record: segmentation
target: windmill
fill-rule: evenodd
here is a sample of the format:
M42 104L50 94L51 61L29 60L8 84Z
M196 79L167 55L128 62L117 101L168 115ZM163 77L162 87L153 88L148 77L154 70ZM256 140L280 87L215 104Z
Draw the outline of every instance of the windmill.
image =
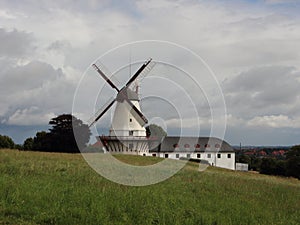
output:
M93 126L116 102L116 105L109 134L110 135L105 137L103 142L107 144L107 141L116 140L126 141L127 142L135 140L140 137L141 138L146 138L146 131L144 127L148 122L147 118L143 114L140 109L138 93L130 89L131 84L140 76L144 76L152 69L155 64L151 58L142 65L128 81L123 88L119 89L105 74L96 64L91 65L111 87L116 90L117 94L116 97L111 100L105 105L104 109L101 108L89 121L89 127ZM116 151L117 151L123 148L121 145L116 146L114 142L114 147ZM126 147L131 146L131 150L135 145L138 149L138 145L130 144ZM111 146L105 146L108 148Z

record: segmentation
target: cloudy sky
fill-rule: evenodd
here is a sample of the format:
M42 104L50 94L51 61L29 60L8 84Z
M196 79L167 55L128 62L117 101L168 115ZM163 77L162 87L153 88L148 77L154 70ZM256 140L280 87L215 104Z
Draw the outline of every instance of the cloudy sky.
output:
M62 113L71 113L74 95L80 79L87 67L97 58L109 50L125 43L144 40L159 40L176 43L189 49L200 56L213 71L224 95L226 107L227 126L225 138L230 144L259 145L292 145L300 143L300 1L296 0L187 0L183 1L165 0L130 1L112 0L78 0L74 1L68 0L55 1L39 0L10 1L0 0L0 92L1 96L0 107L0 134L10 135L19 144L40 130L47 130L49 119ZM205 121L210 121L205 109L199 117L201 127L205 127ZM176 123L172 117L166 123L170 132L176 130ZM189 65L188 59L180 54L173 53L174 58ZM146 103L145 114L151 115ZM189 129L197 129L191 125ZM108 122L102 121L103 126ZM197 107L202 106L196 102ZM196 66L190 63L190 67Z

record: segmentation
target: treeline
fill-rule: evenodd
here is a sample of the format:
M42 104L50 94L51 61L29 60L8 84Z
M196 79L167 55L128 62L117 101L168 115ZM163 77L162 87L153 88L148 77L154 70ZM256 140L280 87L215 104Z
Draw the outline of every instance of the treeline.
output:
M273 175L293 177L300 179L300 145L296 145L298 146L293 146L285 155L284 159L282 159L267 157L263 158L254 156L242 155L237 156L237 160L235 161L242 163L247 163L249 168L249 170L258 171L262 174Z
M59 116L54 118L53 118L48 122L51 127L48 132L44 131L37 132L35 136L27 138L22 145L16 145L10 137L6 136L0 136L0 148L6 148L24 150L42 151L51 152L79 153L81 149L86 147L89 141L91 133L88 126L81 121L81 120L70 114L63 114Z
M0 148L2 148L17 149L21 147L23 146L17 145L16 145L12 139L8 136L4 135L0 135Z

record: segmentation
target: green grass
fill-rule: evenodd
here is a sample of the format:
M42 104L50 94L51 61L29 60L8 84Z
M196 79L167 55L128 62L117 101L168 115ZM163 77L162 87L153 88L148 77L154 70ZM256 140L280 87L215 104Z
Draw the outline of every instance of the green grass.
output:
M0 224L269 224L300 224L300 181L290 178L284 178L231 171L211 167L203 172L199 172L197 164L189 163L173 177L161 183L144 187L132 187L120 185L109 181L99 175L89 167L80 154L71 154L24 152L9 150L0 150ZM147 165L155 163L162 159L123 155L118 155L117 158L124 162L136 165Z

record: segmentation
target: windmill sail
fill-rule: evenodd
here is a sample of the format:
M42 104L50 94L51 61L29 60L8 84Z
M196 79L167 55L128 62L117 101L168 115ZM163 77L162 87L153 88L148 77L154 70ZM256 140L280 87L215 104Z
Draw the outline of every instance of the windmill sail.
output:
M145 62L136 72L129 80L126 84L121 90L105 75L103 67L101 64L98 66L95 64L92 65L94 68L109 85L118 92L117 97L111 101L106 105L99 110L97 112L89 121L89 126L91 126L105 114L111 107L114 103L116 101L121 104L125 101L129 104L130 108L130 112L131 114L142 127L146 124L148 123L148 121L144 115L142 113L132 102L133 101L138 101L138 96L137 99L132 99L132 98L128 96L129 90L129 86L136 80L138 76L142 75L145 76L152 69L155 64L156 63L151 63L152 59L151 58Z
M93 117L89 119L88 124L89 128L90 127L100 119L110 108L116 100L116 99L111 100L111 98L104 106L97 111Z

